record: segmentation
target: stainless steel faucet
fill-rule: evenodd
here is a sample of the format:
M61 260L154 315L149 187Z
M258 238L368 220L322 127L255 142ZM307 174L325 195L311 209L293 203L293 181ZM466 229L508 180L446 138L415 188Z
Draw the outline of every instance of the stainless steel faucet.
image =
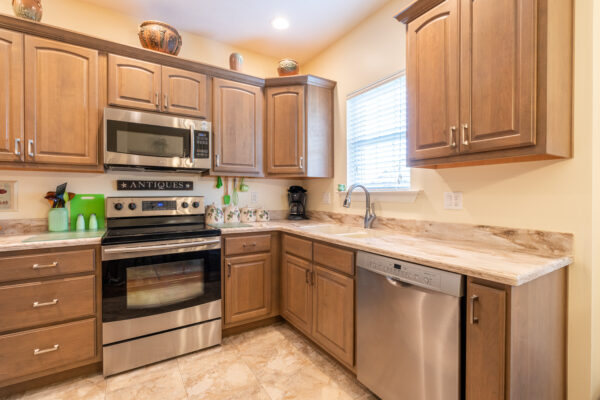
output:
M374 210L374 204L371 204L370 198L370 194L366 187L362 185L358 184L353 184L348 190L345 198L343 204L344 208L350 208L351 204L351 195L355 188L361 188L364 190L366 198L366 211L364 219L364 228L367 229L371 228L372 224L376 217Z

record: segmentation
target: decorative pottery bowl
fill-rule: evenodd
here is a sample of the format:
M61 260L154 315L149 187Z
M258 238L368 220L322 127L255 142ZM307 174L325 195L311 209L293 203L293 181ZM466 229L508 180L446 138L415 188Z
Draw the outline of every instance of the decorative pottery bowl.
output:
M299 72L299 67L298 62L292 59L287 58L279 61L278 69L277 69L279 76L288 76L297 75Z
M19 17L33 20L37 22L41 20L43 12L41 0L12 0L12 5L15 15Z
M239 223L240 221L240 211L238 207L234 205L230 205L226 207L225 207L224 211L225 219L225 223Z
M169 54L177 56L179 53L182 46L182 39L177 30L168 24L158 21L145 21L140 24L138 34L141 44L144 48Z
M214 205L214 202L213 204L206 206L205 215L207 224L220 224L224 223L224 214L222 209Z
M256 222L257 218L257 210L253 208L247 207L245 207L241 209L241 222Z

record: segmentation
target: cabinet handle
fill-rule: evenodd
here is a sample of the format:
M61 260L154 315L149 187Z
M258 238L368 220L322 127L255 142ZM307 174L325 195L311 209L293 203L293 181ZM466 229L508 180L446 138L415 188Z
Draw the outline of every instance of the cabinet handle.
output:
M455 148L456 148L457 143L456 142L456 136L455 138L456 132L456 126L452 126L451 128L450 126L450 133L449 131L450 137L450 147Z
M32 140L28 140L28 154L30 157L34 157L35 156L34 151L34 141Z
M310 271L307 269L305 272L305 280L307 285L308 285L312 284L310 283L310 279L309 274L310 276Z
M55 305L58 303L58 299L53 299L52 301L43 303L37 302L37 301L33 303L33 307L35 308L48 306Z
M155 92L155 105L158 109L160 106L160 100L159 93L157 92Z
M314 286L315 286L315 273L313 270L311 273L311 285Z
M21 155L21 140L20 138L16 138L15 141L15 149L14 151L15 155Z
M463 145L468 146L470 145L470 142L468 137L467 136L467 132L469 129L468 124L463 124L462 127L462 141Z
M300 163L299 168L302 169L304 168L304 157L300 157Z
M33 354L36 356L39 355L46 353L57 351L59 348L59 344L56 344L51 348L40 350L39 348L34 350Z
M228 271L227 276L228 278L231 277L231 264L232 263L228 262Z
M53 263L49 264L35 264L31 267L35 270L38 269L43 269L57 267L59 263L58 261L54 261Z
M243 243L243 245L241 245L245 248L246 247L255 247L256 245L256 243L254 242L252 243Z
M216 167L219 167L220 165L220 158L219 154L217 154L215 155L216 161Z
M469 298L470 304L470 323L473 324L477 324L479 321L478 317L475 316L475 310L474 312L475 302L479 299L477 295L473 295Z
M168 109L169 105L168 107L168 94L165 94L164 97L164 105L165 109Z

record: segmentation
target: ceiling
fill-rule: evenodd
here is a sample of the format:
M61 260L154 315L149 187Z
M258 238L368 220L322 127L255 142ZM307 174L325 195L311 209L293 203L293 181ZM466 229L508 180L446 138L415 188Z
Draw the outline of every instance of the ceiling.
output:
M219 0L83 0L143 20L154 19L166 22L180 30L196 34L266 55L278 58L291 57L300 62L305 62L323 50L369 15L383 6L388 0ZM271 21L278 16L283 16L290 20L290 28L284 31L277 31L271 25Z

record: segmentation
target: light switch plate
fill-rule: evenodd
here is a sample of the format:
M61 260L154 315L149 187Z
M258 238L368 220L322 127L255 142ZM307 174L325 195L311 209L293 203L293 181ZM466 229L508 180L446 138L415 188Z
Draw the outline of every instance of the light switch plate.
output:
M444 209L453 210L463 210L463 192L444 192Z
M250 198L251 203L257 203L258 199L258 193L256 192L251 192L250 194L251 200Z
M331 204L331 192L323 192L322 199L322 203L325 204Z

